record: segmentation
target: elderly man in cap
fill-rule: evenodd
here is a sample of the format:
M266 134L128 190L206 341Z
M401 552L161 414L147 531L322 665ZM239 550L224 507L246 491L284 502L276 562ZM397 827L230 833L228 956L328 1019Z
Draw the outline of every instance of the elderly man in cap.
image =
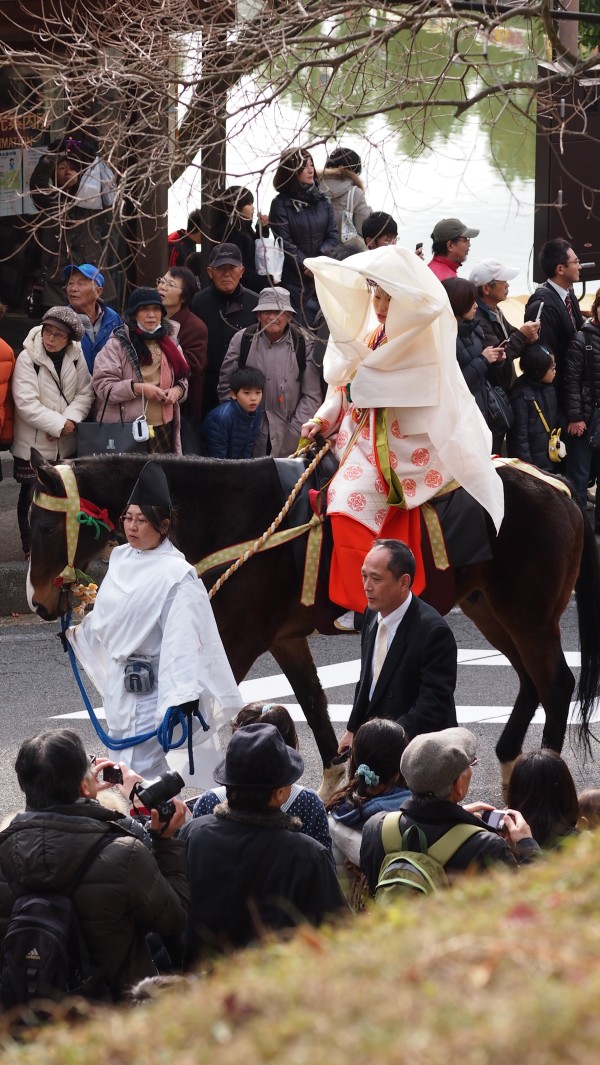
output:
M517 276L518 269L504 265L496 260L489 259L478 263L471 272L469 279L477 288L477 310L475 318L483 328L486 346L503 346L506 354L506 362L497 367L500 372L505 371L496 383L507 386L512 382L512 362L519 357L526 344L536 342L539 336L540 322L529 321L517 328L508 321L498 305L507 298L509 290L509 282Z
M431 235L433 256L428 265L437 278L442 281L456 276L458 269L466 259L469 253L471 239L478 236L480 230L467 227L462 221L456 218L447 218L439 221L435 226Z
M215 807L214 813L189 821L179 836L187 842L188 874L193 898L184 950L184 962L188 968L200 957L246 946L269 930L276 931L297 927L304 920L316 925L345 908L331 856L325 847L300 831L300 821L280 811L290 794L291 785L303 774L304 764L300 754L286 745L280 732L274 725L257 723L239 729L230 740L225 759L214 771L214 781L226 787L226 802Z
M63 274L66 279L65 291L69 301L69 305L79 316L84 329L81 345L90 374L93 372L94 361L97 354L104 346L115 328L123 324L122 319L117 312L102 302L104 277L97 267L88 263L78 265L69 265L64 268Z
M210 256L208 270L210 283L191 299L190 308L207 326L207 362L205 374L202 417L218 405L217 389L221 367L234 333L256 323L255 309L256 293L244 287L242 283L244 268L240 249L232 243L222 243L215 246Z
M486 803L462 804L468 792L476 759L476 736L464 727L453 727L439 732L420 735L412 740L402 755L400 770L413 795L398 815L401 832L415 824L424 834L429 847L456 825L472 825L481 829L468 838L449 858L444 867L449 876L471 869L484 870L498 862L513 868L532 861L541 856L541 851L521 813L517 811L504 811L502 828L498 830L489 827L478 815L494 808ZM382 841L383 814L374 815L364 826L361 847L361 867L367 876L370 890L374 893L385 851Z
M224 402L229 398L231 377L236 370L247 365L262 371L266 379L263 401L262 424L255 443L254 456L270 455L282 458L293 453L296 449L303 425L320 405L322 396L319 372L313 358L313 341L291 321L295 314L287 289L275 286L264 290L259 295L255 310L259 324L237 332L232 339L220 373L218 393L220 401Z

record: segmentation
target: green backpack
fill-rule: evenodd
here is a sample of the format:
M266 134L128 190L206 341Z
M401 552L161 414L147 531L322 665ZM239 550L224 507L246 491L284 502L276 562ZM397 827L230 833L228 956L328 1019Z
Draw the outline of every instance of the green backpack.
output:
M393 901L400 894L416 892L428 895L449 886L448 878L444 867L467 839L479 832L487 831L484 827L462 824L456 825L428 847L425 833L416 825L411 825L402 832L400 827L402 814L390 813L382 821L382 842L386 856L382 863L376 887L375 896L377 900L385 903Z

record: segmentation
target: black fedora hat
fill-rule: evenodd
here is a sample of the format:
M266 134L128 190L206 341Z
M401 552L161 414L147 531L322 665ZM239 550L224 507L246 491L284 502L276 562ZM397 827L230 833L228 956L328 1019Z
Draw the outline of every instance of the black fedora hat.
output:
M256 723L242 727L236 731L229 742L225 758L215 769L213 775L218 784L243 788L273 789L289 785L297 781L304 771L304 762L299 753L287 746L280 732L274 725L266 723Z

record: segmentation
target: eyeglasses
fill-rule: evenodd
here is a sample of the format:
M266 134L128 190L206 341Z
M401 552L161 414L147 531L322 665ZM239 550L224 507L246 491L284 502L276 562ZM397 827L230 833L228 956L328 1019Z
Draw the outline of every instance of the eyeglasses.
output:
M134 517L125 515L122 520L123 524L136 525L139 527L143 527L148 525L149 523L147 519L139 517Z
M46 325L42 325L42 330L46 336L52 339L61 340L69 340L69 334L61 331L55 330Z
M573 259L568 259L565 265L580 265L580 260L577 258Z
M182 291L181 287L174 281L168 278L164 277L159 277L156 281L157 286L163 284L168 288L174 289L178 291Z

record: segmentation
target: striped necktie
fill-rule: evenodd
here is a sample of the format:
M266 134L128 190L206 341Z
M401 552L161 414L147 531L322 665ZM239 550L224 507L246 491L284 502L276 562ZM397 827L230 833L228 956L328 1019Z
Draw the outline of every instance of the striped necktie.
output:
M373 683L376 684L378 679L388 650L387 637L387 628L382 618L378 622L378 629L374 647L373 660Z
M574 326L576 325L575 320L573 305L570 293L567 293L565 301L565 305L566 309L571 321Z

